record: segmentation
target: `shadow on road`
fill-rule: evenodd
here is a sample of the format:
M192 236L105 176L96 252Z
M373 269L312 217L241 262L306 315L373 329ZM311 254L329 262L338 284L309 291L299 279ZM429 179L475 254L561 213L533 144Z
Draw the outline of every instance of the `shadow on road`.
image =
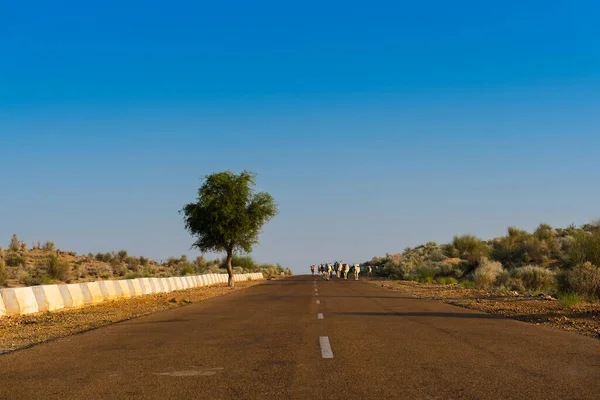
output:
M458 318L481 319L505 319L501 316L488 314L470 313L457 313L435 312L393 312L389 313L383 312L333 312L329 314L338 315L374 316L381 317L439 317Z

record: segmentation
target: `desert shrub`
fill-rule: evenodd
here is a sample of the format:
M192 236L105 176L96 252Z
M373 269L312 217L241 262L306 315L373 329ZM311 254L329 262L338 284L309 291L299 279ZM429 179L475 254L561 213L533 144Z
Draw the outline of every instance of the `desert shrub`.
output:
M120 250L117 254L119 261L124 262L128 256L128 251L126 250Z
M143 275L138 272L129 272L125 277L125 279L134 279L142 277L142 276Z
M461 236L454 236L452 243L453 252L453 256L466 260L470 263L474 264L481 258L487 256L489 249L487 243L472 235L463 235Z
M573 242L570 247L568 255L568 262L570 266L582 265L587 262L589 262L594 265L600 265L600 231L596 231L592 233L582 231L578 231L573 237Z
M563 283L561 289L565 292L580 295L591 300L595 300L600 298L600 269L589 262L586 262L575 267L571 270L565 272Z
M471 289L476 288L476 284L474 281L468 280L463 280L460 285L464 288Z
M42 247L43 250L48 251L55 251L56 249L54 242L50 241L46 241Z
M439 262L444 260L448 258L444 252L441 248L435 248L430 252L428 256L429 260L433 261L434 262Z
M9 244L9 248L8 248L10 251L17 252L21 250L21 242L18 238L16 234L13 234L11 240Z
M129 256L128 256L123 260L127 265L128 269L130 269L136 271L137 271L139 266L140 266L140 262L138 258Z
M6 265L12 267L16 267L20 265L25 265L26 261L26 259L22 254L15 252L11 252L13 251L7 253L5 257L5 261Z
M558 300L561 306L565 308L570 308L575 306L582 302L582 300L580 296L576 294L572 293L563 293L558 295Z
M0 285L5 285L8 278L8 273L7 273L4 261L0 259Z
M72 268L70 263L60 258L57 255L53 254L47 258L46 262L46 266L45 270L47 275L51 278L64 282L71 280Z
M429 282L433 281L433 280L440 271L439 267L437 266L433 263L423 263L422 265L416 268L415 273L421 278Z
M441 276L443 277L437 277L435 280L437 283L447 285L452 284L456 284L457 282L456 278L452 277L445 277Z
M473 280L478 288L487 289L495 284L498 274L504 270L501 263L494 261L492 261L484 257L480 259L479 264L473 273Z
M511 271L512 277L520 279L526 289L530 291L543 292L547 293L555 289L556 283L555 274L551 271L545 268L537 266L522 266Z
M141 266L147 266L149 259L145 257L141 256L139 258L139 262Z
M193 265L189 263L187 263L180 268L180 274L181 276L190 275L194 274L195 270Z

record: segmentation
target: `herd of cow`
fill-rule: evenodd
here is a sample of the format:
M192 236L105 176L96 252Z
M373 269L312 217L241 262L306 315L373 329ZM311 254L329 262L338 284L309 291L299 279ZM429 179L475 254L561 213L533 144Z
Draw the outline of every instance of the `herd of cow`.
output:
M346 264L336 261L333 265L328 263L324 264L315 265L311 265L311 271L314 276L316 272L324 279L329 280L334 274L339 278L347 279L350 269L350 265ZM360 264L354 264L353 269L355 280L358 280L359 274L361 270ZM373 272L371 266L368 266L369 276Z

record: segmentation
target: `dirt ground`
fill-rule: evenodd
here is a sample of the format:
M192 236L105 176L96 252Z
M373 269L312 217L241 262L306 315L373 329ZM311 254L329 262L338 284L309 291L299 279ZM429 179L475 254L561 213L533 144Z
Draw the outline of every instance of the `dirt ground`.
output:
M76 309L6 317L0 318L0 354L26 347L57 338L71 335L118 322L161 311L186 305L229 294L234 291L244 289L261 283L261 281L236 282L234 289L222 284L174 292L149 295L130 299L123 299L101 303L97 305Z
M573 332L600 339L600 304L588 303L584 302L572 307L565 307L558 301L548 296L539 297L520 295L515 292L507 293L498 293L475 289L466 289L456 285L425 284L407 281L383 281L373 280L372 282L383 287L417 297L427 299L438 300L449 304L515 319L522 321Z

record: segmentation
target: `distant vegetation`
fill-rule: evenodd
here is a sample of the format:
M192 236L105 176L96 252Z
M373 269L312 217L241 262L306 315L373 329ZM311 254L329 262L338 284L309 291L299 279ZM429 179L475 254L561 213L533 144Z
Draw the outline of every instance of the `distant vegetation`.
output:
M557 295L566 304L570 304L579 299L598 301L600 296L600 220L580 227L571 226L564 229L556 229L546 224L540 224L534 232L528 232L512 227L508 228L507 235L487 241L482 240L472 235L455 236L451 243L440 245L432 242L412 248L407 248L401 253L377 257L366 263L373 266L375 275L397 279L411 280L429 283L458 283L466 287L524 292L535 294L543 293Z
M104 279L181 276L186 275L208 273L226 273L226 259L206 260L202 255L190 261L185 254L180 257L171 257L161 263L142 256L132 256L125 250L83 255L57 249L53 242L35 243L30 247L14 234L7 249L0 248L0 287L5 286L37 285L42 284L80 282ZM291 271L277 264L258 264L249 256L234 256L232 262L234 273L263 272L268 279L282 274L291 275Z

